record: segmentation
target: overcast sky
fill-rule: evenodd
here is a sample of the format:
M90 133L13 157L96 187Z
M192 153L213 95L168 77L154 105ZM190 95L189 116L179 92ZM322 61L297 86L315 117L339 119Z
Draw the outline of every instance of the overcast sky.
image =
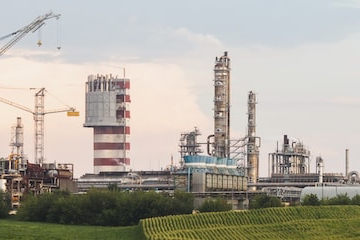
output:
M80 112L80 118L67 118L65 112L45 115L45 162L75 163L75 176L93 172L93 132L91 128L83 128L85 113L85 82L89 74L112 74L122 76L125 67L127 77L131 79L131 167L135 170L155 170L167 167L173 154L175 162L179 162L178 145L181 132L190 131L196 125L203 134L199 140L204 140L213 132L213 60L227 50L231 59L231 135L232 139L243 137L246 132L247 116L247 95L249 91L257 92L257 134L263 140L260 152L260 176L268 176L268 153L275 151L277 141L281 144L284 133L295 141L301 141L311 152L311 171L315 171L315 156L322 156L325 162L325 172L345 173L345 148L350 150L350 170L360 170L360 8L360 0L250 0L195 0L171 1L167 0L137 1L53 1L49 0L11 1L0 0L3 12L0 17L0 38L30 23L33 19L50 11L61 15L60 20L47 20L40 33L30 33L3 55L0 59L0 87L45 87L48 92L45 99L45 110L63 108L66 104L77 108ZM16 117L22 117L24 126L25 151L32 163L34 155L34 122L31 114L1 103L0 146L0 156L5 157L10 154L11 128L16 122ZM35 91L0 88L0 96L33 109ZM36 45L40 37L43 44L41 48ZM1 48L10 39L0 41Z

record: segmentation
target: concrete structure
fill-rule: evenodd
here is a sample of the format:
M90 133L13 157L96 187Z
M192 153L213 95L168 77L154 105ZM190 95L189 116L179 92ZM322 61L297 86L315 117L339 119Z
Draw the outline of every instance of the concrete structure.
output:
M97 174L101 172L111 172L128 171L130 168L130 159L129 155L130 147L130 143L129 139L130 133L130 109L130 97L129 93L130 85L130 79L114 77L111 75L89 75L86 84L86 117L84 127L90 127L94 128L94 173Z

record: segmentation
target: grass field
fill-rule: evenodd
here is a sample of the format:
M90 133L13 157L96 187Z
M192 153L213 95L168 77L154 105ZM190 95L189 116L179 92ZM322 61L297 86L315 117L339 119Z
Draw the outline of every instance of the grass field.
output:
M138 239L140 240L145 239L140 225L128 227L109 227L87 226L73 226L57 224L38 223L30 222L23 222L11 220L0 220L0 239L8 240L11 239L18 240L22 239L27 240L43 239L60 240L69 240L76 239L94 240L96 239L100 240L121 239L128 240Z
M67 225L25 222L10 220L0 220L0 239L60 239L132 239L136 240L151 239L232 239L360 239L360 206L320 206L318 207L294 207L261 209L248 211L235 211L215 213L203 213L191 215L182 215L144 219L137 226L123 227L71 226Z

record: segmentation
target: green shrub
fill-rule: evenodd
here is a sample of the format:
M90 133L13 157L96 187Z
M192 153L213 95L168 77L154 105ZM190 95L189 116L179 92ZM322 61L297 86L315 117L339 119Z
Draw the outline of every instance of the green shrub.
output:
M358 194L356 194L351 200L351 205L356 205L360 206L360 195Z
M8 216L8 213L10 209L10 202L11 200L8 194L3 192L4 191L0 190L0 218L4 218Z
M232 205L227 203L228 202L224 199L220 198L215 198L217 199L208 199L204 201L201 205L198 210L201 212L215 212L228 211L232 209Z
M249 208L250 209L268 208L271 207L281 207L282 205L281 201L276 197L274 197L266 195L259 195L250 201Z
M351 201L347 194L346 193L344 194L340 194L335 197L329 199L328 204L329 205L350 205Z
M320 205L320 201L317 196L316 194L307 194L309 195L305 195L302 200L302 205L318 206Z

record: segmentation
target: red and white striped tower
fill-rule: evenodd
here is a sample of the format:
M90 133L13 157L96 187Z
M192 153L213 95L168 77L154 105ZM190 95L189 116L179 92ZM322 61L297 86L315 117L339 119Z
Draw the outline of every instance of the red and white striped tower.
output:
M130 168L130 156L129 158L130 144L129 138L130 136L130 109L130 97L129 93L130 85L130 79L114 77L111 75L89 75L86 84L86 117L84 127L90 127L94 128L94 173L97 174L101 172L115 172L128 171Z

